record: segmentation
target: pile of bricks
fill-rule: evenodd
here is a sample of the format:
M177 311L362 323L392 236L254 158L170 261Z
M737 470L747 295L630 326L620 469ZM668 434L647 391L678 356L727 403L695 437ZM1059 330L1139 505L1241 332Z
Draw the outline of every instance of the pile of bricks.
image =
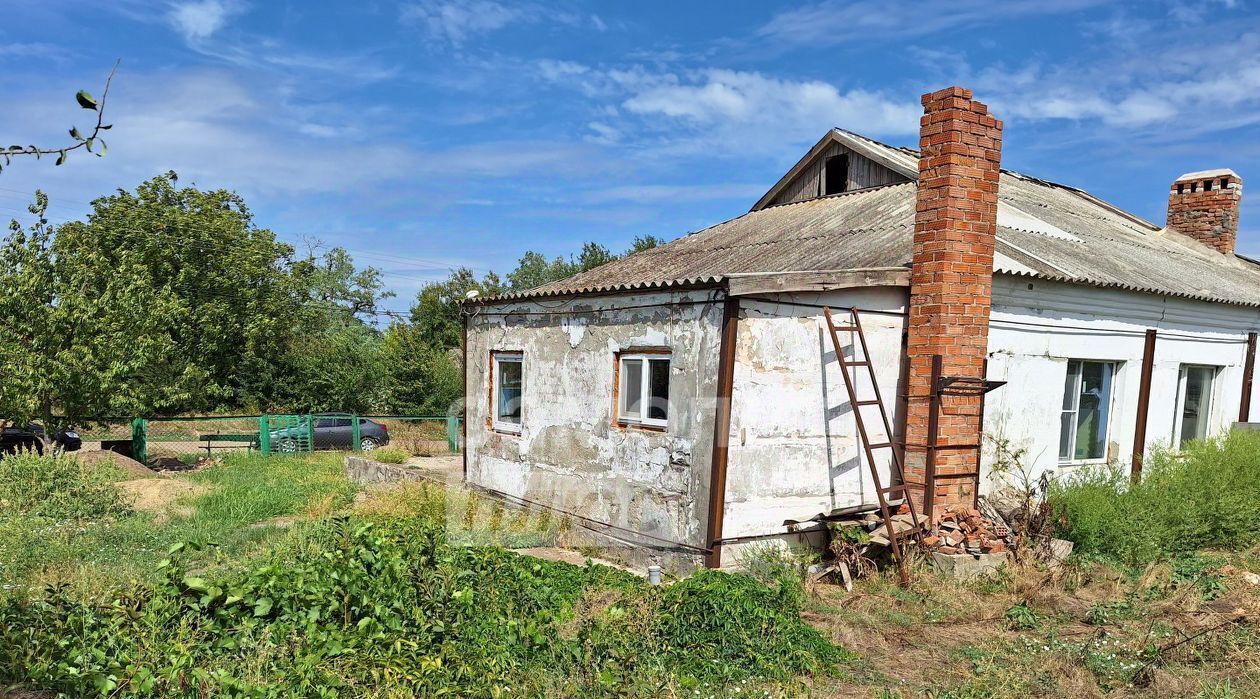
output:
M1014 543L1012 531L1004 524L985 517L978 509L957 505L947 507L934 526L927 531L923 539L924 546L933 551L945 554L965 554L978 555L984 553L1003 553Z

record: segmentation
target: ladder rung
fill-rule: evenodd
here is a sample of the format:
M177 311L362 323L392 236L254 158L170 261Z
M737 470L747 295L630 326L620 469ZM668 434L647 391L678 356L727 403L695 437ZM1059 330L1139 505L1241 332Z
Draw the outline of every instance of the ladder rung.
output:
M858 329L856 325L833 325L832 328L838 331L854 331Z
M881 443L868 444L868 449L874 450L875 449L886 448L894 446L891 442L883 442Z
M881 489L880 493L881 492L887 494L900 491L905 491L908 487L905 485L896 485Z
M881 401L872 399L870 400L860 400L855 403L856 406L860 406L879 405Z
M870 366L869 360L864 360L860 361L844 361L840 362L842 366L848 367L865 366Z

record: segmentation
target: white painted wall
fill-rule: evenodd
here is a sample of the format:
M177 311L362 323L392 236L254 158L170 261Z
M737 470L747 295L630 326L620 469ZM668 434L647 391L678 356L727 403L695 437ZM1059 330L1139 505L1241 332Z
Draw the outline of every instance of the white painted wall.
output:
M716 295L711 290L505 304L485 308L470 324L468 358L468 481L668 540L704 544L722 301L693 305ZM724 533L725 538L783 532L784 519L802 520L834 509L875 501L871 478L857 446L854 420L819 308L786 305L791 302L887 312L862 314L880 387L895 428L901 422L899 399L906 288L886 288L774 295L741 299L732 407ZM1237 416L1247 331L1260 327L1260 310L997 275L994 282L988 377L1009 382L988 397L985 434L1003 436L1026 450L1029 472L1071 473L1077 467L1058 464L1060 412L1068 359L1119 361L1110 419L1109 456L1127 465L1132 449L1144 330L1159 329L1147 436L1149 447L1172 440L1179 370L1183 363L1219 366L1212 404L1212 434L1222 433ZM672 348L671 409L667 431L653 432L616 426L613 411L614 355L620 350L650 346ZM489 359L493 350L525 353L523 426L520 435L497 433L490 425ZM992 449L985 452L983 491L992 489ZM743 544L724 547L723 564L737 563ZM878 440L878 410L862 408ZM878 465L886 483L889 454L883 451ZM1260 421L1260 393L1253 395L1253 416ZM860 399L869 397L869 387L860 386Z
M1092 359L1119 362L1111 409L1108 454L1114 462L1129 465L1133 448L1145 329L1158 329L1147 430L1147 448L1173 441L1179 372L1183 363L1220 366L1214 385L1209 434L1222 434L1238 416L1247 331L1260 327L1260 310L1167 297L997 275L994 282L988 378L1009 381L1007 385L990 394L986 405L985 433L1009 438L1013 446L1027 450L1025 464L1034 476L1048 470L1055 474L1070 473L1081 466L1058 464L1060 417L1067 363L1071 359ZM985 454L985 472L990 475L994 456L990 448ZM991 489L994 483L987 477L982 491Z
M466 385L468 482L659 538L702 546L705 538L722 302L712 290L670 293L641 294L481 306L469 325ZM617 425L614 414L615 355L620 351L648 347L672 349L668 429L655 431ZM492 351L523 352L522 423L519 435L496 431L491 423L490 368Z
M907 296L905 288L887 287L820 293L765 295L770 301L742 298L737 344L727 482L724 538L783 532L784 519L804 520L836 508L875 502L874 488L865 459L857 445L855 420L820 308L787 305L781 301L832 306L838 324L848 323L849 314L840 310L855 306L894 314L862 313L861 318L882 395L896 431L904 317ZM872 441L885 441L877 407L861 407ZM864 368L851 368L858 379L858 400L873 398ZM887 486L889 449L876 452L883 481ZM724 563L737 558L740 546L731 545L724 552ZM857 340L849 333L840 333L844 346Z

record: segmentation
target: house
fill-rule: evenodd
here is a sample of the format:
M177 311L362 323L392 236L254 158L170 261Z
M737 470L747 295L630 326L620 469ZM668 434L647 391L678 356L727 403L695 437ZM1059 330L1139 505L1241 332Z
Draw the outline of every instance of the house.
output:
M885 145L839 128L829 132L745 214L675 241L524 293L477 300L466 305L466 482L569 514L681 565L732 565L750 541L793 539L783 523L875 501L874 485L856 434L855 409L877 426L879 405L850 403L822 310L858 308L871 365L895 434L869 436L904 445L905 481L922 488L910 493L924 505L968 502L997 481L1013 450L1033 475L1111 462L1139 467L1146 449L1219 434L1255 409L1251 378L1260 314L1260 265L1234 253L1243 180L1230 169L1183 174L1170 186L1167 226L1155 225L1073 187L1001 169L1002 124L964 88L925 94L919 151ZM929 403L934 360L942 376L1006 382L988 394L942 398L935 415ZM883 450L874 464L887 486L891 450ZM925 447L934 428L938 446L929 465ZM843 356L859 362L850 331Z

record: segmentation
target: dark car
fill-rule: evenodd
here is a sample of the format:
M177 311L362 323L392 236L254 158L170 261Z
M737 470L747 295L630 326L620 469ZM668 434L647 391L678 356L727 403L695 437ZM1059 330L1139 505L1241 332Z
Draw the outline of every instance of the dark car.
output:
M41 425L32 423L23 427L7 427L0 434L0 455L16 453L20 451L33 451L38 454L43 454L45 430ZM72 429L62 429L53 434L54 444L64 451L78 451L81 447L82 441L78 434Z
M322 450L337 449L351 449L353 444L353 432L352 415L338 413L314 414L312 428L313 448ZM389 434L385 425L366 418L359 418L359 448L365 452L389 444ZM281 452L292 452L298 450L298 445L304 443L306 438L301 427L290 427L269 432L272 449Z

